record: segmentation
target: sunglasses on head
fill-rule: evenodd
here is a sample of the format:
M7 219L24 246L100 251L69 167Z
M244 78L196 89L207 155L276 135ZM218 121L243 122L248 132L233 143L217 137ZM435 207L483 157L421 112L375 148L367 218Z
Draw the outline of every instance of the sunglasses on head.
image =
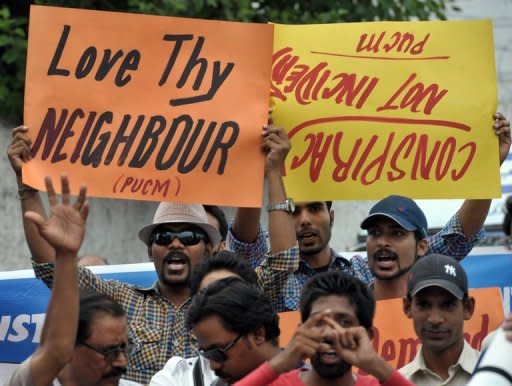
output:
M175 238L178 238L181 243L186 246L198 244L201 240L207 240L206 234L200 231L194 230L186 230L175 232L168 230L158 230L153 233L152 237L152 241L156 244L162 246L166 246L172 243Z
M228 358L227 352L233 347L242 336L242 334L240 334L232 341L223 348L216 348L208 350L199 350L199 354L206 359L219 363L225 362Z

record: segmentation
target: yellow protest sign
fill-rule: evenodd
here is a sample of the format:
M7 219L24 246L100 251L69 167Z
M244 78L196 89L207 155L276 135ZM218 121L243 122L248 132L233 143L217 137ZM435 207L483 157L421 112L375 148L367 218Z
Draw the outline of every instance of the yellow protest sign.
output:
M276 125L286 128L293 147L287 159L285 181L288 194L298 201L346 199L377 199L392 194L402 194L415 198L487 198L500 196L498 141L492 129L492 117L497 105L497 94L491 21L454 21L450 22L385 22L290 26L275 25L271 96L275 105L274 120Z
M260 206L262 198L264 160L260 149L262 125L267 122L268 96L272 48L272 26L268 25L179 18L37 6L31 6L30 16L25 101L25 124L29 126L33 159L23 169L24 182L44 190L43 176L49 175L56 179L63 171L68 173L73 191L78 191L79 184L87 183L89 195L94 196L160 201L178 201L240 206Z

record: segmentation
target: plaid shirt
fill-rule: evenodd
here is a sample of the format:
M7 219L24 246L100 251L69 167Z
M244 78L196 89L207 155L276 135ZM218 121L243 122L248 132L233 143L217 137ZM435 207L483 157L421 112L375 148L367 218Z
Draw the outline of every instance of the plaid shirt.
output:
M300 292L307 281L317 272L300 258L300 253L297 246L290 249L266 256L261 254L262 245L255 245L251 252L251 244L236 242L230 244L233 251L245 257L249 256L250 264L256 264L256 272L260 283L266 294L271 300L277 312L297 310L299 306ZM458 212L450 220L443 229L428 239L428 247L427 254L438 253L448 255L462 260L471 250L476 242L486 235L483 230L469 238L463 234ZM359 255L354 256L348 260L331 249L331 262L327 270L340 270L358 278L368 285L373 284L374 276L369 266L367 258ZM259 235L256 243L263 244ZM243 249L240 251L235 248L240 245ZM235 239L231 233L230 238ZM266 241L263 237L265 244L266 251Z
M190 303L190 299L177 308L161 295L156 283L150 288L142 288L112 280L104 280L95 275L88 268L79 267L79 288L87 288L110 296L122 305L127 315L129 330L129 339L136 347L134 353L130 356L128 364L127 379L144 384L149 384L151 378L155 373L163 368L168 359L174 356L191 357L197 354L197 341L186 325L186 312ZM33 261L33 266L36 277L44 281L47 286L51 288L53 281L53 264L38 264Z

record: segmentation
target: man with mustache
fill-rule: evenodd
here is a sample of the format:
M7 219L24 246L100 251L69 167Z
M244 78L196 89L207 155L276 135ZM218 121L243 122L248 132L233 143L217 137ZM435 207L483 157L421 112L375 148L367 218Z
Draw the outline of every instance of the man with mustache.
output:
M301 295L300 307L302 322L286 349L262 364L254 371L234 385L239 386L261 386L265 385L278 386L375 386L379 385L392 386L408 386L412 385L375 352L370 340L375 309L375 299L365 284L359 280L339 271L331 271L318 274L307 283ZM305 358L310 358L312 368L296 368L298 363ZM352 365L356 366L372 376L365 376L351 372Z
M259 210L238 208L231 231L228 235L229 244L234 251L247 259L256 270L265 293L269 296L278 312L298 309L301 289L309 279L318 273L328 270L337 270L346 272L370 285L375 281L374 289L377 300L404 296L406 292L405 274L417 257L429 253L444 253L462 260L484 233L481 229L490 208L491 200L467 199L442 230L427 239L427 223L423 213L411 199L392 195L376 204L361 227L369 230L367 245L368 258L357 255L348 260L332 249L329 244L334 222L334 212L331 201L319 201L294 203L285 193L284 189L276 190L283 182L279 178L283 169L285 157L281 157L278 162L274 162L266 171L269 189L267 209L271 217L280 212L281 224L268 231L273 233L274 240L281 240L281 244L273 243L279 247L272 248L268 256L262 255L262 232L258 229ZM502 164L506 158L511 146L510 122L500 113L495 113L493 129L499 140L499 159ZM285 132L270 125L265 129L273 133L276 142L289 143ZM394 221L398 212L401 221ZM373 255L378 251L377 258Z
M407 296L403 298L404 306L404 311L408 318L412 319L415 331L423 345L412 362L398 371L417 385L446 385L451 386L466 385L478 361L479 353L465 341L463 333L464 322L472 317L476 300L468 295L468 285L466 273L457 260L447 256L434 254L422 257L413 266L408 275L407 288Z
M167 359L175 355L189 357L194 355L197 345L185 324L185 316L190 300L190 291L189 282L192 269L200 261L211 254L218 245L221 237L218 231L209 224L204 207L198 204L170 203L161 203L157 208L152 224L143 227L139 232L139 238L147 245L148 257L154 264L158 279L151 288L142 288L112 280L103 279L84 267L78 267L79 287L108 295L121 304L126 311L129 330L130 343L135 344L135 349L129 359L126 378L144 384L148 384L152 376L165 365ZM45 212L38 192L22 183L22 163L30 160L30 141L26 133L28 128L21 126L13 129L13 139L8 150L9 159L17 177L22 213L32 211L45 218ZM35 225L24 219L24 228L27 241L31 254L35 275L51 287L53 281L55 249L41 237ZM69 187L63 190L63 197L69 200ZM55 220L57 214L52 210L49 217L50 222ZM54 197L53 187L49 187L49 194Z

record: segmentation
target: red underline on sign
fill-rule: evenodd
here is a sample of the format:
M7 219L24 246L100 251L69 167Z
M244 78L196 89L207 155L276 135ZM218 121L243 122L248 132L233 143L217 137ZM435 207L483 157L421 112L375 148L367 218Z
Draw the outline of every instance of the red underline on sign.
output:
M468 132L472 129L467 125L458 122L441 120L425 119L402 118L394 117L361 116L334 116L330 117L319 118L307 121L306 121L295 127L288 133L288 137L291 138L297 133L304 128L312 125L333 122L354 121L388 123L407 124L414 124L436 126L451 128Z
M442 56L420 57L406 57L408 58L400 57L381 57L377 56L357 55L353 55L337 53L326 52L314 51L309 51L313 54L344 57L353 58L364 59L387 60L407 61L414 60L446 60L450 58L450 56Z

